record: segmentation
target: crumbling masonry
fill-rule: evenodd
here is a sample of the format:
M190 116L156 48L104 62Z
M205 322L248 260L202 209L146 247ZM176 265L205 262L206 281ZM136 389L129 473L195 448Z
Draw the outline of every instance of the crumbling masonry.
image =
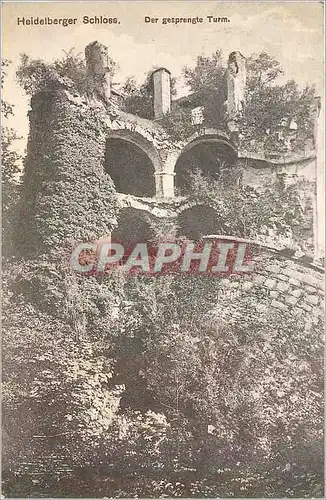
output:
M261 189L274 183L279 174L285 174L288 183L299 178L308 179L313 197L316 190L316 174L317 170L315 140L306 145L304 154L291 151L281 155L271 155L238 149L233 139L238 132L235 119L243 107L246 81L245 57L238 52L231 53L226 74L228 132L206 127L197 104L193 110L193 118L197 131L186 140L173 141L159 121L171 110L170 72L164 68L157 69L152 75L154 120L149 120L124 112L119 105L121 96L111 83L107 48L95 41L87 46L85 52L88 75L94 89L94 96L90 99L76 94L69 83L59 78L52 87L32 97L30 116L30 130L24 187L26 222L31 243L29 251L35 254L49 251L63 242L75 242L106 237L114 231L123 235L125 221L134 228L139 228L140 234L133 235L136 239L146 234L146 216L161 220L178 220L186 237L196 236L200 226L202 235L219 233L219 221L214 219L214 210L210 207L198 206L191 197L182 195L184 179L184 165L190 155L197 155L199 159L208 157L212 169L216 157L241 168L243 184ZM277 308L295 308L297 313L320 313L322 280L319 268L311 263L306 263L274 247L266 247L265 270L255 278L269 295L270 305ZM273 276L268 276L267 267L273 270ZM295 123L288 126L295 132ZM192 102L190 95L186 105ZM316 119L319 110L316 104Z
M86 47L86 60L89 80L94 91L92 97L79 95L69 80L56 77L31 99L30 126L23 191L22 225L19 234L23 264L27 266L25 274L19 274L15 284L19 299L22 292L28 302L32 296L37 313L45 311L48 319L54 314L54 325L44 325L46 339L57 336L58 319L81 338L86 327L86 314L83 308L76 309L74 300L67 314L66 297L69 293L65 280L69 272L61 265L77 243L114 236L120 239L144 240L153 238L152 228L163 222L177 221L181 235L193 239L201 236L219 234L220 222L213 207L203 205L182 192L187 178L187 163L193 158L212 169L216 167L216 158L225 158L228 163L242 169L242 182L259 190L273 184L279 174L285 174L288 183L301 178L308 180L310 195L314 196L316 187L316 153L314 141L306 145L305 154L289 152L282 156L239 150L233 138L238 134L236 116L243 108L246 79L245 58L236 51L229 56L229 66L226 74L228 131L205 127L198 99L189 96L178 101L191 108L196 132L184 141L173 141L160 122L171 110L170 73L163 67L153 73L153 121L121 111L119 94L111 84L107 48L95 42ZM215 277L209 285L218 298L213 304L208 297L209 308L219 323L234 325L239 320L254 324L263 333L268 317L288 316L305 325L307 337L294 337L292 330L287 340L297 359L296 344L309 337L323 321L323 271L312 260L298 257L284 248L256 242L254 249L260 257L254 275ZM15 497L18 474L32 482L30 491L53 480L55 492L58 487L58 477L69 481L74 457L62 456L67 441L76 438L65 432L44 441L38 430L35 435L24 438L24 432L16 433L17 414L28 415L31 421L35 418L28 399L24 412L15 410L12 426L14 433L7 441L18 439L27 459L14 465ZM80 279L71 296L83 299L87 292L87 278ZM115 306L107 310L119 318L119 296ZM315 370L314 359L301 365ZM30 330L40 323L37 315L37 323L33 320L27 325ZM103 313L98 305L94 318ZM277 359L278 366L288 360ZM295 124L290 123L289 127L295 132ZM109 277L106 288L111 291ZM149 226L148 217L155 223ZM97 290L103 290L101 281ZM75 282L67 280L68 286Z

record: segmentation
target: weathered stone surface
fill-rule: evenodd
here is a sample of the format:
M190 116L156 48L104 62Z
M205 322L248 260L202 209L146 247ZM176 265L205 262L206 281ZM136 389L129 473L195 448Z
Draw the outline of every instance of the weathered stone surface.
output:
M253 280L256 284L260 284L264 283L265 279L266 278L262 275L257 275L255 276L254 276Z
M270 279L270 278L265 281L265 286L266 286L271 289L275 287L276 283L276 280L274 279Z
M271 264L266 267L266 269L268 272L278 274L280 270L280 265L275 264Z
M296 308L295 306L292 310L293 314L298 315L296 316L301 316L306 313L305 312L303 309L302 309L296 306Z
M312 286L314 287L318 286L317 285L318 280L313 276L309 274L303 274L302 277L302 282Z
M294 290L290 290L289 293L295 297L300 297L303 293L304 292L300 289L292 289Z
M290 278L289 281L289 283L295 286L299 286L301 285L300 281L294 278Z
M111 96L111 79L109 66L108 51L107 47L97 42L93 42L86 47L85 52L88 75L93 81L95 85L95 88L104 99L108 102Z
M283 273L291 278L290 282L296 285L298 281L301 284L305 283L306 284L314 287L318 286L316 285L321 282L320 278L315 277L314 273L308 269L303 268L303 272L298 271L291 268L283 269Z
M287 306L283 303L274 299L271 304L272 307L275 307L279 309L283 310L287 309Z
M317 295L307 295L306 300L309 304L316 305L317 305L319 300Z
M244 56L239 52L237 51L230 54L228 64L228 68L226 73L227 87L227 111L229 120L235 120L237 116L241 111L244 105L246 77L246 64Z
M305 311L310 312L311 312L312 308L312 306L309 306L311 305L304 303L306 302L302 302L300 305L300 307L302 307Z
M249 281L245 281L247 282L242 283L242 289L245 291L247 291L251 289L253 285L253 282Z
M154 114L155 118L162 118L166 114L170 112L171 104L171 93L170 72L164 68L160 68L152 73L153 84L154 98Z
M278 282L277 287L277 289L284 292L286 291L290 288L290 284L288 283L282 282Z
M286 302L292 305L295 305L297 303L298 299L297 297L291 296L286 296L285 301L286 299Z
M322 290L326 289L325 288L325 281L323 279L317 278L316 283L317 287Z

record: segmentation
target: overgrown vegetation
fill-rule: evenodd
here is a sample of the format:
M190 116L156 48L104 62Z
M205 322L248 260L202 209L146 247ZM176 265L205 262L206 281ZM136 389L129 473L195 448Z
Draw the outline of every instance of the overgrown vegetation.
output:
M200 92L201 104L204 108L205 123L209 126L214 126L218 123L218 128L221 129L225 123L225 111L226 89L224 75L225 69L223 65L221 52L217 51L212 57L198 56L195 68L185 67L183 71L184 80L192 92ZM130 95L125 102L125 109L130 112L134 113L146 118L153 118L153 110L152 106L153 92L151 76L152 70L148 75L144 84L137 88L133 82L131 90L128 85L133 79L128 79L125 85L125 89ZM171 113L162 119L161 123L174 140L182 140L188 137L193 133L195 129L191 122L191 114L189 109L186 109L177 102L172 102ZM176 94L175 86L177 82L172 77L171 82L171 90L172 96Z
M4 490L8 497L40 497L46 494L59 497L195 497L258 496L317 497L323 495L322 406L322 326L317 317L270 308L270 296L265 288L257 285L249 292L239 286L240 277L231 279L228 285L240 291L236 301L221 298L220 292L227 286L220 280L195 276L129 277L120 272L102 276L81 278L71 273L69 266L70 252L76 242L103 237L113 229L119 212L114 186L107 174L99 168L105 151L105 143L98 115L71 107L54 92L46 93L49 74L67 78L80 90L88 91L83 64L68 53L67 60L47 67L44 63L25 60L17 75L28 93L39 92L32 101L31 134L25 166L21 221L17 239L21 241L19 259L4 266L3 406L4 446L3 468ZM295 190L280 181L276 191L271 189L260 195L242 188L237 168L224 173L222 168L221 179L206 179L198 170L192 174L192 196L199 201L213 206L223 221L225 232L250 237L265 226L282 234L296 226L301 227L303 217ZM223 73L218 67L220 55L212 59L198 59L198 70L186 73L201 89L206 64L211 66L209 89ZM151 225L155 238L165 233L166 226ZM270 78L277 72L277 66L272 66ZM271 258L264 265L276 265ZM141 105L134 100L135 111Z
M17 134L15 130L7 126L6 122L9 117L14 115L14 107L2 98L1 103L1 114L2 118L1 133L1 150L2 156L1 161L2 169L1 173L2 195L2 242L3 240L2 250L3 256L10 257L16 253L14 242L14 231L17 230L18 218L18 206L21 187L20 182L20 170L21 156L16 150L16 141L22 139ZM1 88L3 88L4 79L6 76L6 68L10 65L10 61L3 59L1 62Z
M250 151L262 151L276 153L285 153L289 151L304 151L307 146L312 149L314 129L314 117L316 112L315 87L307 85L304 89L300 89L295 81L291 80L282 85L278 83L278 77L283 74L283 69L277 61L266 54L252 55L247 61L247 69L248 73L246 90L245 107L243 115L239 120L239 129L241 133L240 145Z
M315 90L312 85L302 89L292 80L280 85L277 80L284 72L278 61L264 53L250 55L246 60L247 74L245 105L242 116L238 120L240 147L252 151L263 151L267 153L282 153L295 150L300 151L313 142L313 129L314 115L316 111ZM204 126L227 131L226 101L227 97L225 76L226 66L221 51L217 51L210 56L198 55L195 67L184 67L183 78L191 93L198 98L203 109ZM88 77L84 59L71 48L62 58L49 63L39 60L31 60L26 54L22 55L20 68L17 73L18 81L28 95L32 95L48 86L54 86L60 78L82 95L92 95L94 91L93 84ZM148 119L153 119L153 89L151 76L155 67L148 74L143 84L137 85L134 76L128 77L121 88L124 95L122 106L124 110ZM161 123L174 140L182 140L188 137L196 130L196 126L192 125L190 111L176 101L172 105L171 113L163 118ZM171 77L171 95L176 96L176 80ZM111 77L115 73L116 63L110 59Z
M27 95L32 96L38 92L42 92L45 88L50 88L57 85L59 79L75 89L80 95L92 95L94 92L93 84L88 75L84 58L80 54L76 54L74 47L68 51L64 51L64 55L60 59L56 59L53 63L47 63L40 59L32 59L25 53L21 55L21 61L17 73L17 79L19 84L23 88ZM116 70L116 63L109 57L109 65L112 77Z
M108 234L115 223L118 212L115 189L111 179L101 166L105 155L105 139L98 113L92 109L86 114L78 107L71 108L68 101L60 101L60 92L38 93L33 99L32 121L31 129L32 133L28 148L24 178L24 188L21 201L22 207L20 234L25 237L19 239L21 255L34 257L63 247L72 248L76 242L93 240Z
M219 282L196 277L170 277L127 279L117 275L79 280L64 274L60 296L53 296L55 280L48 278L45 267L36 271L42 283L43 302L34 293L28 303L22 290L30 287L36 277L24 265L10 269L6 290L12 298L5 304L8 314L4 347L4 393L6 442L9 447L4 470L5 488L9 496L38 495L47 488L53 493L63 496L93 494L105 496L162 495L168 491L170 496L265 496L276 492L290 496L320 495L322 485L322 443L320 434L322 426L322 389L319 378L322 343L320 325L312 323L308 329L305 321L288 313L271 311L267 317L254 312L258 304L268 309L268 297L258 287L255 293L242 293L237 300L237 321L231 301L218 299ZM33 476L23 474L29 463L42 464L43 472L34 483ZM53 305L47 312L41 307L44 302ZM19 476L14 479L10 473L19 467ZM120 317L113 313L116 306ZM53 460L57 461L53 474Z
M238 120L238 127L240 131L239 146L243 149L268 153L282 153L290 151L303 151L307 144L312 144L314 130L313 126L316 109L315 90L313 86L307 86L302 91L293 80L278 85L278 78L283 75L283 70L278 61L264 52L260 54L254 54L246 59L247 75L245 105L242 115ZM197 97L203 107L204 126L227 131L226 101L227 95L225 73L227 69L221 52L217 51L210 56L198 55L195 67L184 67L183 72L183 78L193 95ZM134 83L129 87L131 80L127 80L125 88L130 95L125 102L126 110L147 118L152 118L152 93L150 73L145 83L137 89ZM190 111L174 101L170 114L164 117L161 122L171 136L176 140L182 140L187 138L196 130L196 126L192 125Z
M310 188L308 181L298 179L289 185L285 181L284 176L280 175L277 180L272 186L260 191L244 185L241 181L241 168L235 167L231 168L222 168L219 176L215 179L203 174L200 169L188 172L189 193L199 204L213 207L216 212L216 216L221 222L222 232L227 235L235 235L240 237L264 241L277 243L298 250L303 250L310 254L313 249L313 208L305 190Z

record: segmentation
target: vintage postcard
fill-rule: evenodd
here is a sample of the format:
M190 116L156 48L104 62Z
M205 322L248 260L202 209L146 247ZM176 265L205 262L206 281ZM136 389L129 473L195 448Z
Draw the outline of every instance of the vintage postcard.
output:
M324 307L324 3L318 2L129 1L6 2L2 4L2 275L3 296L2 373L2 497L7 498L324 498Z

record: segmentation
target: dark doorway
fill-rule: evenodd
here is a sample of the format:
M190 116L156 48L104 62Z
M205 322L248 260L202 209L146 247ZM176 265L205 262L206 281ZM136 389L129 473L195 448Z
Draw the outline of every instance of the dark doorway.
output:
M192 240L200 240L204 235L223 234L223 229L222 224L215 210L209 206L200 205L185 210L179 215L178 220L179 229L178 230L178 236L184 236Z
M228 144L210 139L193 144L191 148L182 153L177 161L175 169L175 185L179 194L187 196L191 194L193 187L193 182L192 174L199 170L203 173L205 177L215 180L220 179L222 169L235 165L237 156L234 150Z
M124 245L132 245L136 243L146 243L153 240L155 236L150 224L150 217L148 213L144 211L132 209L125 209L121 211L118 221L118 226L113 231L111 235L112 241L120 243Z
M107 140L105 167L112 179L118 192L142 197L151 197L155 196L155 187L154 168L152 163L148 156L141 148L126 140L117 138L113 138Z

